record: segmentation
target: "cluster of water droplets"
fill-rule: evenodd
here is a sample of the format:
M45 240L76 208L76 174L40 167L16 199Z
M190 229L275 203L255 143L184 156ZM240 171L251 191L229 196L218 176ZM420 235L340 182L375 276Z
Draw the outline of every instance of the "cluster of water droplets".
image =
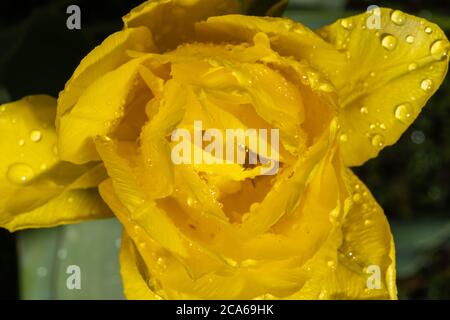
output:
M396 120L403 124L407 125L412 122L417 112L411 102L406 101L397 105L393 109L393 114ZM447 40L443 39L436 39L431 44L429 48L429 55L436 61L442 61L449 57L449 45ZM386 125L381 123L377 125L373 124L369 124L369 131L367 135L371 144L375 148L382 148L385 144L385 140L382 131L386 129ZM387 53L384 57L387 59L389 53L394 51L399 45L401 41L398 36L388 33L381 34L377 31L374 33L380 38L380 45L384 48ZM397 26L404 26L408 23L406 14L398 10L393 10L390 16L390 21ZM429 78L423 78L419 84L419 88L426 93L431 93L435 87L433 80ZM341 27L346 30L352 30L354 26L350 19L343 19L340 23ZM420 23L424 33L428 36L433 34L433 28L427 25L423 19ZM417 35L407 34L403 40L406 44L411 45L415 43ZM367 115L372 112L378 112L381 110L371 110L366 106L362 106L359 112L363 115ZM412 62L407 67L409 72L415 71L419 66L417 62ZM341 142L346 142L350 139L347 133L343 133L340 137ZM376 73L372 70L369 77L375 77ZM382 130L379 132L373 132L378 127ZM417 100L413 96L412 101ZM361 28L366 29L365 25ZM431 65L430 69L434 68Z
M22 185L26 184L35 177L35 170L29 165L23 162L15 162L9 166L6 175L7 179L13 184ZM29 143L39 143L43 137L43 133L39 130L35 129L30 131L28 139L19 139L17 143L21 147L25 147ZM40 167L41 170L46 170L47 166L44 162ZM24 153L21 153L20 156L25 157Z

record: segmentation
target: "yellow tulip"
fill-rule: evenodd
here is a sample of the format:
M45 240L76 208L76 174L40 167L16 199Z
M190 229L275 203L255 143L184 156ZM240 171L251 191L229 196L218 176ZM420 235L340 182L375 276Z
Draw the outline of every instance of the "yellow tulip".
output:
M447 71L449 43L439 27L422 19L389 9L380 9L380 30L369 28L370 12L338 21L315 32L289 19L240 15L240 1L199 0L157 0L145 2L123 18L125 28L109 37L83 59L57 100L44 96L32 96L0 107L0 147L5 153L0 162L0 225L12 231L25 228L44 227L110 216L109 208L124 226L120 258L125 295L134 299L396 299L395 250L389 226L382 210L363 183L348 168L374 157L386 146L394 144L418 115L426 102L439 87ZM193 132L194 121L202 121L205 129L280 129L279 169L276 175L261 175L263 163L247 166L233 163L219 164L173 164L171 134L176 128Z

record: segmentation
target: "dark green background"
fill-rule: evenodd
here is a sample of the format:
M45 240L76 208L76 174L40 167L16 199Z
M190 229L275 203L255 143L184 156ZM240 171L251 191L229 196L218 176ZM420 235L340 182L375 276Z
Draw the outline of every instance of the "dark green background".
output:
M397 247L399 297L405 299L450 299L450 199L449 192L450 170L450 83L447 78L441 88L415 122L397 144L384 150L380 156L355 170L372 191L384 209L391 223ZM121 17L141 1L84 0L74 1L17 1L1 0L0 5L0 103L17 99L30 94L46 93L55 96L61 90L80 60L109 34L121 28ZM120 227L115 221L105 221L45 230L26 231L14 236L0 229L0 299L33 298L65 299L74 298L122 298L117 262L117 240L120 236ZM411 0L407 1L291 0L285 15L315 28L340 18L364 11L372 4L400 9L436 22L448 33L450 29L450 1ZM66 265L79 263L88 276L82 282L83 291L71 292L63 291ZM80 5L82 13L82 29L78 31L66 29L66 7L71 4ZM270 0L259 0L260 6Z

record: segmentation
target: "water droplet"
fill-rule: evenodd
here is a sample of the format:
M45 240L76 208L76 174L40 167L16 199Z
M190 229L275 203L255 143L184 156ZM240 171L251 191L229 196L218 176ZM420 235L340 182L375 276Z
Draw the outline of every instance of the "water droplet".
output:
M343 142L347 142L348 140L348 135L346 134L341 134L340 137L340 141Z
M432 32L432 28L428 26L424 28L424 30L426 34L431 34Z
M30 137L31 141L35 142L39 142L40 141L42 137L42 133L38 130L32 130L30 133Z
M411 35L407 35L405 39L408 44L412 44L414 42L415 38L415 37Z
M335 269L336 267L336 263L333 261L331 260L327 262L328 267L332 269Z
M20 185L28 183L34 176L34 172L32 168L29 166L25 164L21 163L15 163L17 164L12 164L8 169L7 173L7 177L9 181L15 184L19 184Z
M358 203L359 202L361 201L361 195L359 193L355 193L352 198L354 202Z
M394 10L391 15L391 20L394 24L398 25L402 25L405 23L406 17L404 13L398 10Z
M378 134L377 134L372 137L371 142L374 147L380 148L384 146L384 139L382 135Z
M48 273L48 271L46 267L41 266L41 268L40 266L37 270L37 275L40 277L46 277Z
M395 48L397 44L397 40L393 35L387 34L382 37L381 44L386 50L391 51Z
M382 130L386 130L386 125L384 123L380 123L379 126Z
M376 129L376 125L374 124L370 124L369 127L370 130L375 130Z
M250 207L250 212L253 212L257 210L257 209L260 205L260 203L256 202L254 203L252 203Z
M412 117L413 111L411 105L408 103L402 103L395 108L395 116L400 122L405 123L405 124L410 122Z
M53 154L57 156L58 154L58 148L56 144L55 144L52 149L52 152L55 153Z
M25 140L24 139L20 139L18 143L20 147L21 146L24 146L25 144Z
M117 238L115 241L115 247L118 249L120 249L121 245L121 238Z
M368 114L369 112L367 107L361 107L360 110L361 114Z
M372 220L368 219L367 218L364 222L365 227L366 226L369 226L373 224Z
M421 131L417 130L412 132L411 137L412 142L416 144L422 144L425 140L425 134Z
M197 200L193 199L195 198L189 197L188 196L187 202L188 206L193 207L197 205Z
M341 25L344 29L348 30L352 29L353 25L353 24L350 20L346 19L342 19L341 21Z
M57 255L60 260L62 260L66 259L67 255L67 250L62 248L58 250Z
M435 60L441 60L448 56L448 52L449 46L447 41L442 40L438 40L434 42L433 42L430 48L430 53Z
M413 71L417 69L417 64L415 63L411 63L410 65L409 63L408 69L409 71Z
M372 77L375 77L376 73L372 71L372 73L371 71L369 75Z
M427 92L432 90L433 86L433 83L431 79L424 79L421 83L420 87L421 87L422 90Z

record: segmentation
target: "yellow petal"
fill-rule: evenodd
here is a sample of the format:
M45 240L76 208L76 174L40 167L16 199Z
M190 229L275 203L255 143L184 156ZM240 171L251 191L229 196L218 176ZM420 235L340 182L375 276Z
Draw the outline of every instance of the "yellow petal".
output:
M321 64L321 70L328 74L339 94L340 116L343 132L349 139L342 147L346 165L359 165L376 156L383 147L394 144L418 115L427 101L439 87L447 73L449 43L444 33L438 26L423 19L394 10L382 8L380 12L381 29L371 29L369 23L376 13L367 13L340 20L331 25L318 30L318 33L338 50L347 56L345 63L340 66Z
M73 107L86 89L95 81L104 75L132 59L126 52L130 50L136 51L151 52L155 51L151 34L147 28L141 27L123 30L115 33L107 38L98 46L94 49L82 60L65 86L64 90L60 92L58 100L58 116L62 116Z
M144 26L148 27L154 35L154 39L157 47L163 51L175 47L179 44L193 38L194 34L194 26L195 22L204 20L210 16L214 16L241 12L240 0L227 0L229 1L216 0L149 0L134 9L123 18L124 23L126 28Z
M397 295L395 280L395 250L389 226L384 213L366 187L348 168L346 174L346 183L350 191L353 204L344 219L341 229L336 229L315 256L308 262L308 266L311 270L311 277L299 292L290 297L294 299L396 299ZM379 287L370 278L376 268L379 272Z
M152 291L144 279L140 270L143 268L139 258L139 254L136 249L133 242L124 230L122 237L120 252L120 267L125 297L130 300L161 300L161 298Z
M104 204L96 191L96 187L106 176L104 169L101 165L91 164L80 166L61 161L57 156L56 139L54 124L56 108L56 100L47 96L30 96L21 100L0 106L0 148L5 152L0 161L0 191L2 195L0 199L0 224L12 231L25 228L46 227L85 220L110 216L110 211Z
M99 159L93 140L96 135L107 135L115 132L121 124L121 120L129 113L133 105L137 101L144 103L142 95L150 99L151 94L139 74L139 67L148 57L141 57L133 60L102 76L90 85L82 94L71 111L61 116L58 134L58 146L60 157L64 160L79 164L97 160ZM140 108L143 114L145 105L138 105L133 108Z

